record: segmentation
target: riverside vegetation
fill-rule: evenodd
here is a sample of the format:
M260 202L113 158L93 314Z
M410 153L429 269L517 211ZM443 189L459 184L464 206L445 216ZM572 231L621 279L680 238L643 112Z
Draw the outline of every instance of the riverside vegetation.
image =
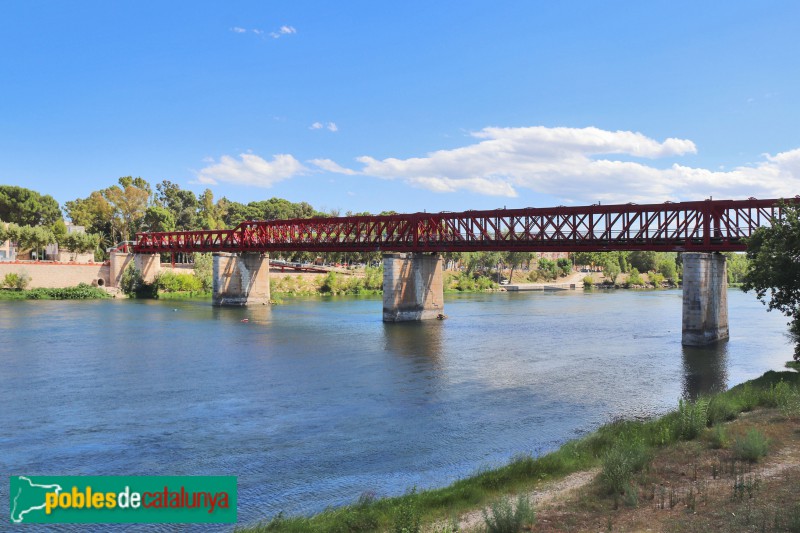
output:
M0 300L70 300L110 298L109 294L101 288L82 283L75 287L59 288L39 288L28 290L26 288L30 281L30 277L25 271L18 273L7 273L2 280L0 292Z
M800 531L800 496L795 489L800 480L798 435L800 431L800 373L769 371L760 377L717 394L692 401L681 400L676 410L656 419L644 421L626 420L615 421L542 457L519 456L503 467L479 472L443 488L420 491L412 490L404 496L378 499L372 494L363 494L353 505L329 509L309 517L287 517L281 514L259 524L236 528L239 533L282 532L437 531L530 531L637 530L653 526L653 509L665 512L658 517L666 529L677 531L716 530ZM528 493L560 478L580 471L590 472L592 481L553 511L532 509ZM788 457L790 464L769 467L786 469L783 479L767 479L768 470L759 471L759 462L774 453ZM481 508L479 523L463 526L458 517Z

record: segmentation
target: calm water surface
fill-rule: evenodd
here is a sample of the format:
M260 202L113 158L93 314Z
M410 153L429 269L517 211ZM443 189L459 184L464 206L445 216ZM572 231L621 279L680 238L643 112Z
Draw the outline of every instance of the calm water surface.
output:
M767 311L753 296L729 291L731 340L708 349L681 348L681 291L618 292L502 293L447 297L448 320L409 324L382 324L380 298L287 300L283 306L243 309L213 309L208 302L139 301L45 302L0 302L0 481L11 475L238 475L240 524L279 513L308 513L353 501L366 490L381 496L400 494L412 487L442 486L487 466L496 466L521 453L541 454L616 417L649 417L673 408L679 398L724 388L777 368L791 358L792 348L785 335L785 317ZM7 481L1 481L0 501L8 502Z

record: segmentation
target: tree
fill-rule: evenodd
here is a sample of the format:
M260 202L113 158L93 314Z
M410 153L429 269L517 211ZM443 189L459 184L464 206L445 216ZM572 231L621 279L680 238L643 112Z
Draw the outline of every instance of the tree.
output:
M792 320L788 323L796 341L800 339L800 260L800 205L781 203L782 216L772 220L772 226L758 228L747 241L747 268L742 289L746 292L754 290L757 298L767 305L769 310L777 309ZM800 361L800 341L795 346L794 359Z
M742 282L747 272L748 263L746 255L741 253L727 252L722 255L726 256L727 263L728 283L731 284L738 284Z
M555 280L558 276L559 269L557 265L556 261L551 260L546 258L540 258L538 261L538 269L543 275L545 279L551 280Z
M41 259L43 255L42 251L48 244L55 243L55 237L50 229L42 226L19 226L15 224L10 224L7 230L8 237L12 242L16 242L20 251L32 250L37 253L37 258Z
M513 278L514 270L522 265L530 262L534 256L534 252L516 252L512 251L505 254L503 260L511 270L509 277L510 282Z
M172 212L165 207L155 205L147 208L145 212L143 223L144 227L147 231L158 232L169 232L175 230L175 218Z
M175 220L175 228L179 230L193 230L198 228L197 215L198 199L192 191L182 190L178 185L166 180L161 183L156 185L157 192L155 200L156 204L165 207L171 211Z
M114 210L112 219L114 227L119 233L123 241L130 240L140 227L140 222L144 217L151 193L149 184L141 178L133 178L129 176L119 178L119 186L115 185L103 191L103 195Z
M61 211L58 203L51 195L42 195L35 191L25 188L16 186L0 185L0 220L17 224L21 226L51 225L57 220L61 218Z
M619 259L611 255L607 255L604 260L601 264L603 271L605 277L613 284L615 284L617 278L621 272L620 263Z
M674 259L667 258L660 261L656 270L667 279L671 281L671 282L675 282L677 278L677 269L676 264Z
M79 253L84 253L93 252L99 245L101 238L98 234L89 234L80 232L76 232L67 235L64 237L62 242L60 242L66 250Z
M225 208L224 204L214 203L213 193L210 189L206 189L199 198L199 211L198 215L200 224L203 229L221 229L225 227L224 217L225 215Z
M657 266L657 256L655 251L632 251L628 256L628 261L631 267L635 268L640 272L647 272L656 270Z

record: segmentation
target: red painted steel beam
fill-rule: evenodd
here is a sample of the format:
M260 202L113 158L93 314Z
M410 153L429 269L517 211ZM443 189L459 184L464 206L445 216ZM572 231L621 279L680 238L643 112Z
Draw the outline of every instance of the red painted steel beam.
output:
M283 251L336 252L349 251L368 252L541 251L560 251L564 252L626 250L673 251L743 251L746 247L743 240L751 235L756 228L770 224L773 218L780 216L779 199L751 200L710 200L678 203L571 206L474 211L255 221L247 221L230 230L208 230L137 234L134 251L138 253L191 252L276 252ZM800 201L798 196L790 201Z

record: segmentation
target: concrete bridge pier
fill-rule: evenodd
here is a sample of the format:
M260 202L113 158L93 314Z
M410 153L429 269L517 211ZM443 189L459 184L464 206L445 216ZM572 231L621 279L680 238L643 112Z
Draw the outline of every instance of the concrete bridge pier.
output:
M134 264L137 270L141 273L142 279L145 283L153 283L161 268L161 263L160 254L134 254Z
M683 299L682 344L686 346L701 346L729 338L727 295L727 272L725 255L717 253L683 253Z
M161 268L160 254L135 254L127 252L122 252L112 251L110 254L110 264L108 285L111 287L120 287L122 274L132 260L135 267L140 271L143 281L150 283L154 281Z
M384 272L383 283L383 322L415 321L437 318L444 311L443 293L442 260L439 255L413 254L384 254L383 259Z
M216 306L234 306L267 305L270 301L269 266L269 255L257 252L244 252L239 255L227 253L213 253L213 281L212 304Z

